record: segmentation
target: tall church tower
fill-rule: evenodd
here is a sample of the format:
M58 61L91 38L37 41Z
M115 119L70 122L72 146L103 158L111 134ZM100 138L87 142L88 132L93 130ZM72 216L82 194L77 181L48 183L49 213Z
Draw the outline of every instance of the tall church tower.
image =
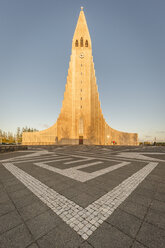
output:
M137 134L120 132L109 127L105 121L101 109L96 81L94 66L92 54L92 44L86 20L82 6L75 31L72 42L72 51L70 59L67 80L61 111L56 123L51 127L43 131L32 133L23 133L23 144L31 145L40 144L55 144L53 143L62 144L89 144L106 145L116 143L119 145L137 145Z

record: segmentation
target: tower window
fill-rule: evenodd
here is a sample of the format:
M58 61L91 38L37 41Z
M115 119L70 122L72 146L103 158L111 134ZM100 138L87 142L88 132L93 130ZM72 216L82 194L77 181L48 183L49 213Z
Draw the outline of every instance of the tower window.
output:
M81 91L82 93L82 88Z
M82 68L82 63L81 66Z
M82 76L82 71L81 74Z
M83 38L81 36L80 43L80 47L83 47Z
M88 47L88 40L86 40L85 45L85 47Z
M82 106L81 104L81 108L82 110Z
M82 96L80 99L82 100Z
M78 47L78 40L76 40L75 45L75 47Z

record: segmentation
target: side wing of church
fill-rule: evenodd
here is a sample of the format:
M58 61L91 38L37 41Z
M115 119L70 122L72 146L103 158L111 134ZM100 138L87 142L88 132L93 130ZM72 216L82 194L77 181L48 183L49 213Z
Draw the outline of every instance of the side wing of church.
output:
M45 130L38 132L23 132L22 143L25 145L40 145L63 144L82 144L109 145L114 143L118 145L138 145L138 135L135 133L131 133L121 132L111 128L106 122L103 116L100 104L93 60L91 39L89 33L85 16L82 9L80 13L75 31L72 42L72 51L69 66L66 86L65 87L64 99L62 105L61 112L55 124L51 127Z

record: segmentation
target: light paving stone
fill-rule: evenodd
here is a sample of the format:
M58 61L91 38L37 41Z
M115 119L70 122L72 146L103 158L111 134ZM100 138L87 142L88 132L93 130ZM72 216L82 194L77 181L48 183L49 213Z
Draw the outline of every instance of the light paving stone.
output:
M30 175L22 170L18 168L11 163L3 163L4 167L9 171L19 180L30 190L41 200L48 206L58 215L59 205L64 211L59 216L71 227L75 230L75 228L77 232L83 239L87 239L93 232L95 230L106 220L121 203L125 200L157 165L159 163L151 162L147 165L141 169L130 177L125 180L111 191L104 195L94 202L87 207L83 208L73 202L62 195L58 193ZM91 209L93 212L93 216L92 223L88 221L88 218L91 213ZM73 217L75 218L73 221L72 215L67 213L70 211L78 213ZM79 224L83 224L83 228L79 228ZM82 215L83 220L79 218ZM103 214L106 212L108 214Z

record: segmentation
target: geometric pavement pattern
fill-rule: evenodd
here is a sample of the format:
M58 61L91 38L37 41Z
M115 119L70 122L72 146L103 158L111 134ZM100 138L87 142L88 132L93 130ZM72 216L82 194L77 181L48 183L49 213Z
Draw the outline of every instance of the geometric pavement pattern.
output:
M117 150L117 148L96 147L84 146L78 147L57 147L56 149L48 151L45 149L35 149L29 154L12 158L1 160L2 165L47 206L80 236L82 239L87 240L114 212L136 189L159 164L159 163L164 164L164 152L154 152L139 148L131 150L127 148L123 150ZM43 170L55 175L59 174L59 175L72 181L78 182L82 185L89 182L93 183L98 180L103 176L108 177L112 172L115 173L119 170L125 171L129 168L132 173L128 173L126 177L121 178L119 183L105 192L98 195L92 202L86 203L86 206L82 206L81 201L79 205L76 201L76 198L68 197L62 191L62 193L57 190L48 183L41 180L39 176L31 171L36 168L34 167L43 169ZM130 169L135 167L137 169ZM159 247L158 243L156 247ZM65 180L63 182L65 185Z

